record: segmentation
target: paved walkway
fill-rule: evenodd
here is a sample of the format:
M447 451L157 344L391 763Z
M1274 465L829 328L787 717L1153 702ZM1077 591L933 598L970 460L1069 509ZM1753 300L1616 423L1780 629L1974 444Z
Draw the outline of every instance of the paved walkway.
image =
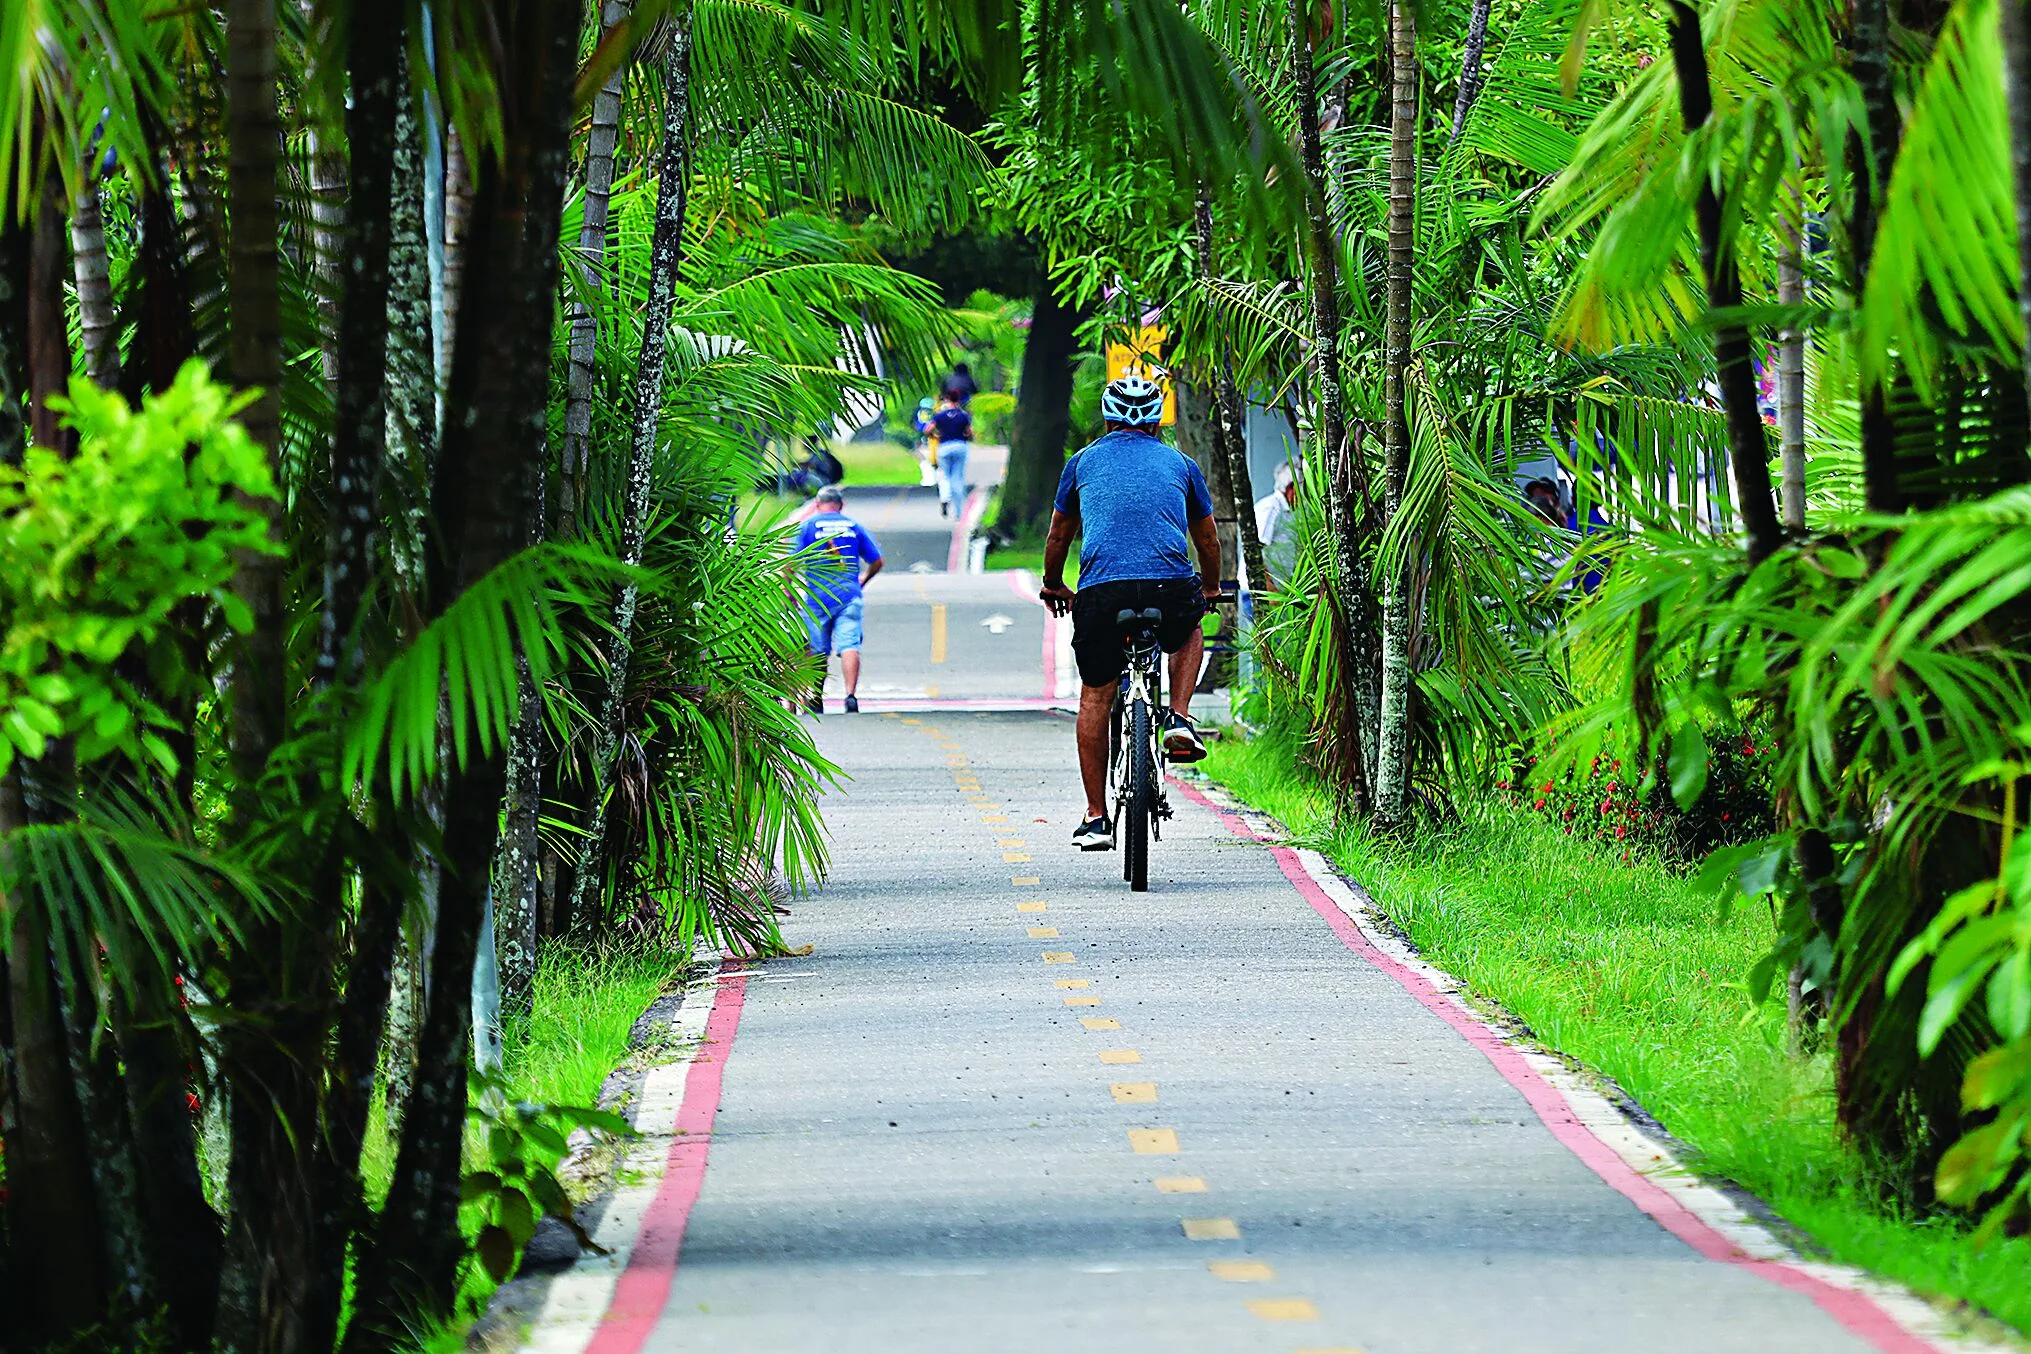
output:
M823 744L855 777L828 812L839 852L831 884L794 913L787 932L813 955L769 964L749 978L704 1177L669 1300L646 1348L747 1354L1192 1351L1867 1350L1805 1296L1697 1255L1583 1166L1482 1054L1384 973L1347 950L1261 846L1233 837L1210 811L1186 802L1154 856L1151 894L1129 895L1114 856L1070 852L1069 727L1051 714L829 718Z
M1512 1049L1370 944L1288 852L1276 855L1179 790L1143 896L1125 890L1117 856L1070 850L1079 805L1069 720L1032 706L1056 681L1042 609L1006 577L897 573L869 589L866 714L824 716L818 739L852 779L826 806L836 864L824 891L797 904L784 932L811 954L725 974L682 1017L706 1037L702 1058L646 1091L641 1119L666 1173L609 1210L601 1237L630 1251L587 1266L555 1295L537 1347L580 1354L1365 1354L1928 1350L1946 1346L1914 1339L1831 1269L1798 1265L1757 1229L1702 1222L1696 1184L1659 1177L1651 1146L1597 1099L1554 1088L1557 1068Z

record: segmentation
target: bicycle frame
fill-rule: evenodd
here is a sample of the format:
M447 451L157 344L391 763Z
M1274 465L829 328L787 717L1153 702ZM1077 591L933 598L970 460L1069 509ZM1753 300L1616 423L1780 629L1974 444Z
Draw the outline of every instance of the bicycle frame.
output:
M1110 780L1114 782L1115 819L1124 857L1124 877L1135 891L1147 890L1147 841L1161 837L1160 822L1172 814L1164 788L1163 703L1164 660L1152 618L1122 613L1127 662L1110 715Z

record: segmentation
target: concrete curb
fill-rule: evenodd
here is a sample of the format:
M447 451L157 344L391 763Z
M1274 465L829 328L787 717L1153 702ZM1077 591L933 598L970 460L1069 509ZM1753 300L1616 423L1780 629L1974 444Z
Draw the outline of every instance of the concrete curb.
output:
M585 1254L549 1277L532 1319L514 1346L535 1354L583 1354L598 1334L660 1192L684 1107L690 1070L705 1050L707 1026L722 985L722 972L717 964L695 965L667 1026L669 1056L643 1074L630 1119L640 1136L626 1144L611 1176L616 1186L603 1198L593 1237L609 1254ZM598 1149L583 1129L572 1134L572 1151L559 1173Z

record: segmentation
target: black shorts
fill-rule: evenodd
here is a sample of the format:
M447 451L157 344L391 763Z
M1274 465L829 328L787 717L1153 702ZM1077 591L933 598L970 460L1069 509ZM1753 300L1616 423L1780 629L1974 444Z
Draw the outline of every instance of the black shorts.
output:
M1074 654L1081 679L1086 686L1107 686L1120 678L1127 664L1126 646L1117 618L1120 610L1158 608L1164 616L1156 631L1160 646L1166 654L1180 650L1198 628L1205 609L1200 582L1196 579L1120 580L1077 589L1072 609Z

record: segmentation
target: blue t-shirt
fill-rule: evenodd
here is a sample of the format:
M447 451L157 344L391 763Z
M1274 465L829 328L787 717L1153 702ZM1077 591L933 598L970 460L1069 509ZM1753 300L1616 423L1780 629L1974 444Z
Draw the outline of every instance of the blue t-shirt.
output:
M970 441L973 431L971 415L964 409L956 406L939 410L932 418L932 424L941 442L957 442Z
M847 605L862 595L860 576L863 564L883 558L875 539L854 520L839 512L820 512L805 521L795 542L799 553L810 551L806 568L810 586L809 603L812 611L823 619L838 615Z
M1083 535L1079 579L1081 587L1126 580L1195 578L1188 552L1188 526L1213 515L1210 493L1199 467L1183 453L1146 434L1122 431L1105 435L1071 457L1064 467L1055 502L1056 511L1081 518Z

